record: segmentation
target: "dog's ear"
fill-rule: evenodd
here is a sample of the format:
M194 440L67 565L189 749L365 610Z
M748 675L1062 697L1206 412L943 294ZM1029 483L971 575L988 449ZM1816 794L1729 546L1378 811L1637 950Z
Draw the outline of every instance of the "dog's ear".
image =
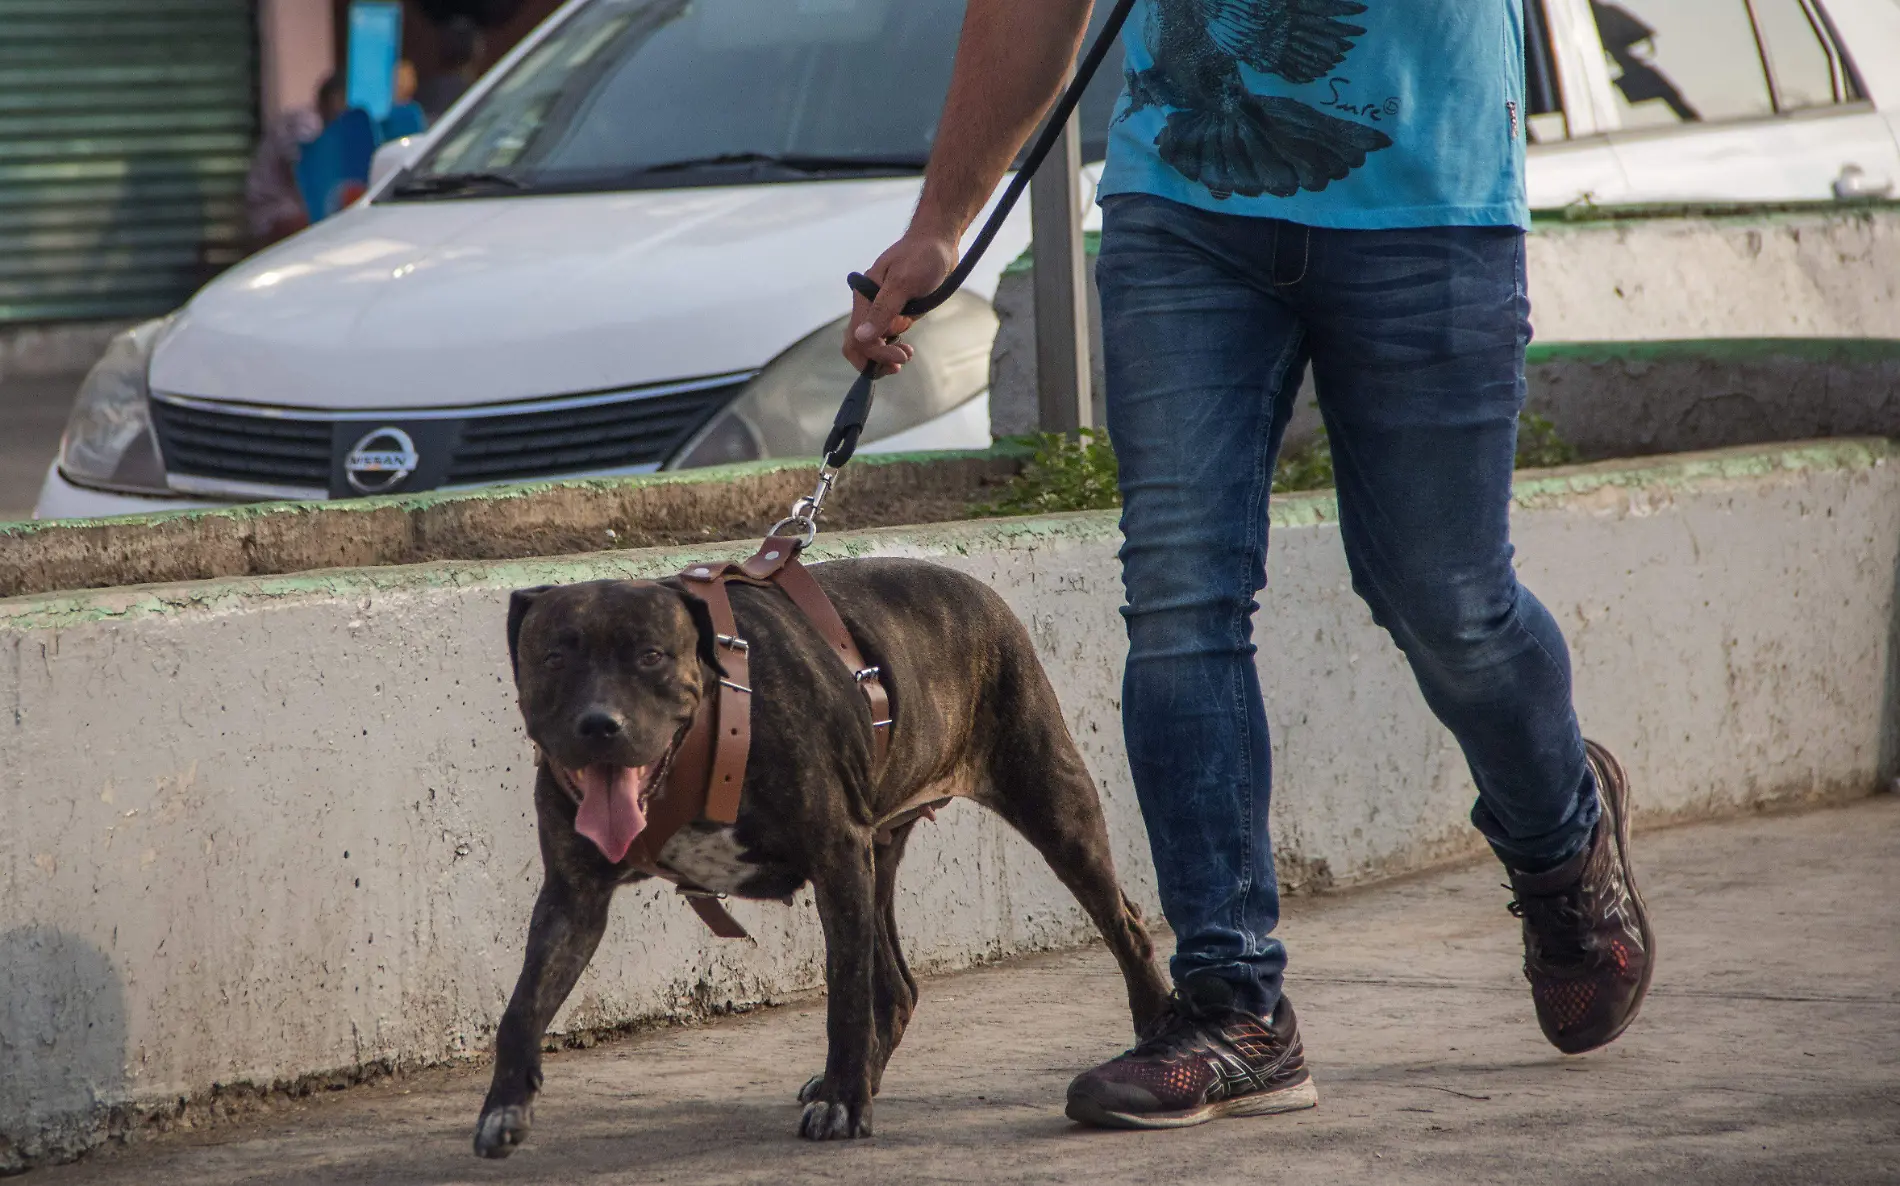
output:
M510 599L506 630L512 672L518 680L518 642L523 621L539 596L555 586L545 585L513 591Z
M726 672L718 656L717 631L712 619L709 608L703 600L681 590L680 595L693 620L697 637L697 646L699 657L723 678Z

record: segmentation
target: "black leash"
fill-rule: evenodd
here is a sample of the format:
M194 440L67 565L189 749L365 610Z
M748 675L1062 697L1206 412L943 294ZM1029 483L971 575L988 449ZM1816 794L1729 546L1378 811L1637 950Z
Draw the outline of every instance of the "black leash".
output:
M991 244L1040 165L1044 162L1126 21L1135 0L1119 0L1045 124L1023 163L970 247L946 279L934 291L907 301L901 312L905 317L916 318L935 310L957 292ZM814 533L817 509L835 476L835 471L851 459L872 406L872 386L879 365L872 361L867 364L846 395L824 444L820 486L814 497L800 501L787 525L802 519L810 522ZM878 283L855 271L847 279L852 290L874 301L880 292Z

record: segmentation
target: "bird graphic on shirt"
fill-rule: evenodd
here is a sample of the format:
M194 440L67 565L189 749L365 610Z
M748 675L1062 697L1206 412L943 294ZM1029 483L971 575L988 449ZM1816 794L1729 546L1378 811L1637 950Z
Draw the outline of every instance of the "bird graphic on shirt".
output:
M1153 66L1128 75L1129 102L1118 121L1152 105L1171 109L1155 142L1161 160L1220 199L1233 195L1289 197L1302 190L1318 191L1364 164L1367 155L1393 143L1381 130L1331 115L1295 99L1252 94L1242 78L1240 64L1300 85L1323 77L1344 60L1365 28L1341 20L1367 11L1357 0L1152 0L1146 39Z

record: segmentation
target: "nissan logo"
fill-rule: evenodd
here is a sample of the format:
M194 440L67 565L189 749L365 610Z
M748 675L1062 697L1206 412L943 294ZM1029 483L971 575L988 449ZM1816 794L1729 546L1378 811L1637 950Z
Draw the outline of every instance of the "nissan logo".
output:
M345 458L344 465L345 475L350 486L362 494L379 494L391 490L414 472L419 462L419 456L412 438L403 430L391 426L374 430L357 441Z

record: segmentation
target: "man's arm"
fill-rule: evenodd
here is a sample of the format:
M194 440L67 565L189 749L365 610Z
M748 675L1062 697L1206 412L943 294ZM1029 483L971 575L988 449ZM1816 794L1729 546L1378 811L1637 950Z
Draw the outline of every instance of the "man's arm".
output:
M961 236L979 214L1018 151L1054 100L1086 27L1092 0L969 0L948 95L926 173L921 199L905 236L880 256L866 274L882 286L874 304L857 295L843 351L856 368L873 358L893 371L911 358L910 346L883 340L907 330L912 322L898 312L909 299L935 289L955 266Z

